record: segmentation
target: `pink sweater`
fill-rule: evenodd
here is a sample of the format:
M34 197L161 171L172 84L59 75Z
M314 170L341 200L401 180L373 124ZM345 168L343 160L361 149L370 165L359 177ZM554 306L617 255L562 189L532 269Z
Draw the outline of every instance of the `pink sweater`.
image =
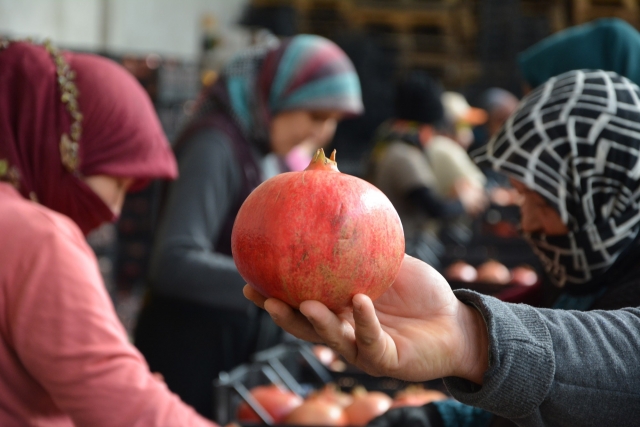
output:
M9 184L0 184L0 426L70 426L83 427L120 426L124 427L141 426L215 426L202 418L167 389L166 385L153 377L140 353L128 342L126 334L116 315L99 273L96 260L78 228L70 219L24 199Z

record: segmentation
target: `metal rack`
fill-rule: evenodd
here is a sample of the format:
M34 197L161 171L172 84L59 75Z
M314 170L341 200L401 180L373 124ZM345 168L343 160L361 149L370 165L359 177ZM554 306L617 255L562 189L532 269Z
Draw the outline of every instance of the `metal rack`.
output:
M300 396L306 396L310 390L299 382L285 365L282 360L298 357L305 361L307 366L316 377L317 384L325 384L331 382L334 378L328 370L323 366L310 349L309 345L302 342L296 342L279 345L255 354L251 363L239 366L229 372L222 372L213 384L214 392L214 420L221 425L226 424L233 420L235 409L240 401L246 402L256 413L265 424L273 425L274 421L264 408L253 398L249 390L253 386L266 382L283 387Z

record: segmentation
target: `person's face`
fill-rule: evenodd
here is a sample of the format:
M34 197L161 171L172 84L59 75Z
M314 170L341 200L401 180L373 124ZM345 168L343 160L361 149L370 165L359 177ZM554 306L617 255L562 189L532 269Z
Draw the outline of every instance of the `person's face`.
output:
M521 196L520 204L521 218L521 227L523 232L540 232L550 236L567 234L569 230L563 222L558 212L551 206L547 202L540 194L528 188L520 182L514 179L510 178L511 183Z
M319 144L323 144L330 140L334 135L337 122L342 116L342 113L338 111L319 111L293 110L279 113L272 119L270 131L271 147L272 151L276 154L282 156L286 155L292 148L304 141L313 141Z
M487 123L487 127L490 137L492 137L499 132L503 125L516 110L518 105L517 102L512 105L506 105L499 107L495 108L489 115L489 119Z
M127 191L134 181L134 178L121 178L102 175L96 175L84 178L85 183L93 190L116 215L119 215L121 211Z

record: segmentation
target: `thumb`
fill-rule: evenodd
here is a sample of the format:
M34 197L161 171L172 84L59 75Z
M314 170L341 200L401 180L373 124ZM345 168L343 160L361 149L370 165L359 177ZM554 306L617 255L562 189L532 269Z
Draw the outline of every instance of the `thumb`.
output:
M389 357L391 349L396 347L393 342L382 329L372 301L368 296L362 294L358 294L353 297L353 312L355 328L355 335L359 361L366 365L370 365L371 360L376 363ZM370 366L376 370L381 368L378 366Z

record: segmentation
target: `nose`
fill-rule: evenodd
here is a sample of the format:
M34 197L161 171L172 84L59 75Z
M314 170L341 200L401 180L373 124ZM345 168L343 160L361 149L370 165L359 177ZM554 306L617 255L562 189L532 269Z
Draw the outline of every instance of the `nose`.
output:
M314 124L312 128L311 136L313 139L317 141L321 139L323 135L327 120L323 120L321 121L314 121Z
M543 231L543 223L539 215L540 211L525 199L522 203L520 207L521 219L521 227L523 232L531 233L535 232L539 232Z

